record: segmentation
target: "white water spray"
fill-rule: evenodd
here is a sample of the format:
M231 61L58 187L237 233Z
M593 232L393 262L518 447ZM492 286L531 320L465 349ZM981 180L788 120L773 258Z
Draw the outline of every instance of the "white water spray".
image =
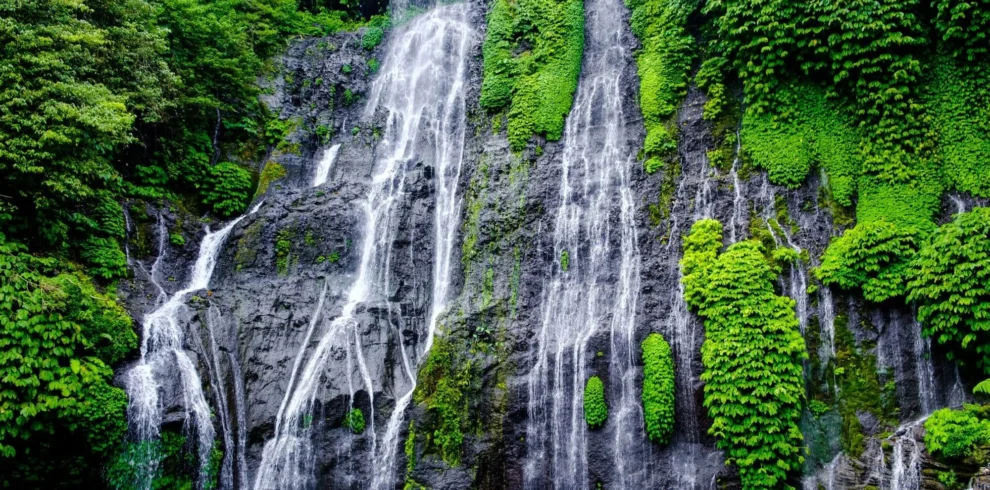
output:
M381 69L371 88L365 113L368 119L381 109L389 114L378 153L384 156L377 161L363 208L366 226L358 272L340 316L333 320L297 377L289 386L277 418L275 437L266 443L254 488L286 490L314 487L310 427L326 361L334 349L343 349L357 364L364 387L373 401L375 388L363 355L355 314L358 306L387 288L392 245L397 227L394 212L405 196L405 174L418 161L424 160L434 168L437 182L436 207L436 235L432 302L428 329L422 355L431 346L437 319L447 303L452 251L460 203L456 195L462 161L465 132L467 64L475 34L467 19L468 5L460 4L439 7L412 20L394 33ZM372 488L392 487L398 436L404 411L415 387L415 374L403 347L403 370L409 387L399 399L387 426L379 452L374 426L374 413L369 416L375 472ZM306 355L304 343L296 363Z
M337 158L341 144L335 144L325 151L316 169L312 185L315 187L324 184L328 179L331 169Z

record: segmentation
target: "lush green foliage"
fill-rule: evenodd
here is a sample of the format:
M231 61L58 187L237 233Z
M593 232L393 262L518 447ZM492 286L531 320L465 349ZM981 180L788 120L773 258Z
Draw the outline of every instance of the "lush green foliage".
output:
M766 489L787 488L786 477L801 466L803 438L799 427L804 391L802 364L807 355L794 312L794 300L775 294L774 285L778 272L766 261L761 244L756 241L738 242L719 255L722 244L722 226L712 219L695 222L684 241L684 254L681 262L685 301L705 320L706 337L702 352L705 405L713 422L708 432L717 438L717 445L726 452L727 463L738 466L744 489Z
M569 254L567 250L562 250L560 257L560 266L562 270L566 272L569 268Z
M470 386L472 363L461 358L460 354L455 351L454 345L445 338L437 336L427 359L420 371L414 399L418 403L425 403L427 409L433 418L433 425L432 442L436 447L442 459L451 466L456 466L460 463L461 451L464 439L464 430L468 423L468 399L466 393Z
M663 445L669 442L674 430L675 416L675 374L670 344L658 333L652 333L642 342L644 371L643 391L642 397L647 434L653 442Z
M990 446L990 421L987 407L983 407L976 405L965 405L964 409L956 409L946 408L935 411L925 422L925 433L924 440L926 448L930 453L943 458L958 459L969 457L976 459L979 464L985 464L988 459L987 447Z
M558 140L562 136L564 121L572 105L580 70L584 43L584 16L582 0L496 0L488 16L488 28L483 48L484 58L484 74L480 103L487 111L498 111L508 108L508 136L513 150L522 150L533 134L545 135L548 140Z
M362 434L365 428L365 419L363 413L360 408L353 408L346 413L343 423L344 427L349 428L354 434Z
M938 136L937 155L946 185L979 196L990 196L990 82L987 77L990 69L972 69L984 63L964 63L942 56L935 60L931 80L925 87L924 98ZM990 14L990 8L981 11L984 16Z
M605 398L604 388L604 384L598 376L592 376L587 381L584 393L584 418L589 427L593 429L603 426L607 419L608 410Z
M211 168L209 172L211 178L212 188L203 190L203 203L211 206L215 214L224 217L228 217L243 213L249 202L249 198L252 187L252 178L250 172L237 164L226 162L222 162Z
M755 165L766 169L771 182L793 188L801 185L814 165L819 165L827 172L829 187L835 200L845 206L850 206L855 192L860 162L858 147L860 138L857 130L841 108L827 99L823 90L812 85L794 86L781 87L787 94L780 94L781 99L790 104L786 108L778 106L780 116L750 111L744 114L741 131L741 136L747 156Z
M918 319L923 322L926 335L932 336L941 344L946 344L960 360L974 357L985 372L990 373L990 279L990 208L977 208L970 212L957 215L955 220L940 227L921 247L910 267L907 300L918 303Z
M630 22L632 30L643 46L636 54L636 59L640 81L640 105L647 133L644 145L644 153L646 158L645 169L648 173L653 173L662 167L661 159L676 150L676 142L667 123L675 113L680 101L687 92L694 40L686 28L688 17L696 7L692 2L682 2L674 0L626 0L632 12Z
M854 228L846 231L841 237L833 240L823 257L821 266L814 271L817 277L826 285L836 285L844 289L854 289L861 288L865 298L878 303L905 293L907 267L918 247L918 240L915 232L911 229L901 228L885 220L877 220L861 224Z
M99 465L104 453L116 447L126 432L125 414L127 401L123 391L110 385L112 372L109 366L121 361L138 344L130 318L112 297L99 292L86 275L52 258L38 258L25 253L25 247L5 241L0 233L0 467L4 468L2 481L8 485L24 480L80 482L93 477L94 469L85 465ZM80 466L61 468L59 473L46 474L46 470L61 459L76 461ZM73 440L77 446L62 445Z

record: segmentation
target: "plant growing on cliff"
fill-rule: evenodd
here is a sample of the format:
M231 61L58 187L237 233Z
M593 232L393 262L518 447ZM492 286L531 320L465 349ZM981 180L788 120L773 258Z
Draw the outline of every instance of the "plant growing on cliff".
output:
M907 299L918 304L918 318L923 324L925 333L951 349L950 356L962 360L975 358L979 366L990 374L990 271L990 208L977 208L970 212L957 215L953 221L943 225L923 244L910 266Z
M632 12L630 22L632 30L643 46L635 54L640 82L640 107L647 133L644 144L645 170L651 174L663 167L662 159L676 150L676 141L669 128L665 125L674 114L681 100L687 91L695 41L686 28L688 17L695 9L695 3L666 0L626 0Z
M584 416L589 428L594 429L603 426L607 418L608 409L606 404L603 383L600 378L596 376L592 376L587 381L584 393Z
M280 179L287 175L284 167L276 162L269 161L266 164L260 176L257 189L255 193L255 198L264 195L271 183Z
M416 402L425 404L431 418L430 423L432 430L432 443L443 460L452 467L459 465L464 437L464 430L468 423L468 401L467 392L470 387L472 364L469 360L465 360L446 336L438 336L419 374L419 382L413 397Z
M284 275L288 273L291 245L291 240L293 232L290 228L286 228L279 231L276 235L275 251L276 263L276 268L278 275Z
M571 108L580 70L584 43L584 13L582 0L553 1L549 0L496 0L488 16L488 29L483 47L484 71L480 100L481 107L491 112L508 109L508 137L513 150L522 150L533 135L540 134L552 141L560 139L563 133L564 120Z
M886 220L878 220L860 224L832 242L823 256L821 266L814 270L815 275L826 285L834 285L847 290L861 289L864 298L878 303L905 293L908 265L917 249L918 240L916 231L910 228L900 227Z
M252 183L252 177L250 171L234 163L228 162L222 162L209 169L212 187L203 190L203 203L211 207L218 216L229 217L242 213L248 205Z
M924 440L926 449L932 454L942 458L951 459L973 458L981 465L986 463L990 454L987 449L990 444L990 422L987 418L989 408L976 405L965 405L963 409L956 409L946 408L935 411L925 422L925 433Z
M365 419L362 410L359 408L353 408L348 411L343 420L343 426L351 430L355 434L362 434L365 428Z
M705 367L702 379L706 384L704 405L713 421L709 433L716 437L718 447L726 451L727 463L737 465L745 490L787 488L787 476L801 467L803 438L799 425L804 397L803 361L807 354L794 311L794 300L775 294L774 285L778 273L765 258L762 245L755 241L745 241L734 244L721 254L722 228L719 222L709 219L696 222L684 240L684 255L681 263L685 301L705 320L706 340L702 347L702 360Z
M643 392L642 397L647 434L653 442L663 445L668 443L673 434L675 417L675 372L670 346L660 333L652 333L642 342L644 370Z

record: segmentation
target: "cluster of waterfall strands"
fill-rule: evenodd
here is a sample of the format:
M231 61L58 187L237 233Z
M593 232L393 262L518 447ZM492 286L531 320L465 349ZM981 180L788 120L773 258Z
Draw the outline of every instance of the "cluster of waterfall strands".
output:
M824 173L791 190L771 183L765 172L748 167L737 127L724 166L712 161L712 149L724 138L703 115L706 94L691 85L671 124L678 130L677 149L664 173L645 174L640 153L645 132L637 103L639 86L628 10L622 0L585 0L584 54L576 94L559 142L538 140L521 153L510 150L500 122L506 114L485 114L479 105L485 2L469 1L410 9L373 50L344 35L327 59L299 54L316 43L306 39L283 60L304 77L321 77L363 57L379 56L355 103L325 118L335 130L287 160L288 178L259 197L249 212L203 234L195 259L170 252L165 216L158 217L156 257L141 259L128 247L127 258L154 303L143 316L140 356L120 379L127 391L130 438L135 442L157 441L164 430L181 430L196 458L198 488L262 490L441 488L609 489L656 488L707 490L732 487L739 479L710 434L701 378L704 325L687 307L681 282L682 238L698 219L715 219L723 223L725 245L755 239L781 254L776 293L790 297L811 357L804 365L809 394L830 402L821 414L807 410L801 426L810 452L803 471L789 483L807 489L923 490L927 454L921 439L924 419L940 407L959 406L969 399L960 374L925 336L912 307L869 304L818 282L813 272L830 240L842 232L822 198ZM669 445L651 444L643 426L641 341L659 332L671 345L675 375L675 426ZM843 451L838 428L844 394L835 374L847 351L869 362L893 408L888 414L854 413L864 435L861 455ZM458 340L472 376L438 381L461 398L418 403L419 371L442 335ZM593 375L603 380L607 417L600 427L589 427L585 417L585 385ZM290 116L325 91L302 96L279 89L267 102ZM456 429L461 465L448 468L436 439ZM161 462L152 454L137 472L135 487L151 490ZM673 179L667 213L656 223L657 189L663 179ZM977 202L952 194L950 213L963 213ZM465 398L505 392L504 406ZM509 333L494 333L478 326L496 316ZM183 286L175 291L162 268L180 271ZM518 199L521 217L507 227L510 199ZM352 412L362 414L360 430L349 423ZM527 165L527 174L510 170L509 162ZM469 268L480 272L481 281L465 277ZM504 420L496 434L486 422ZM523 245L505 246L510 234Z

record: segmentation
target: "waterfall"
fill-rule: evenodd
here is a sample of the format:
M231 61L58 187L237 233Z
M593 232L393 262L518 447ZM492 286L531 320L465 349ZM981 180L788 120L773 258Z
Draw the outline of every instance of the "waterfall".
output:
M338 155L341 144L335 144L325 151L316 169L312 185L315 187L324 184L328 179L332 167Z
M675 435L671 443L670 458L673 481L666 484L670 488L694 489L709 486L707 478L698 479L710 471L714 480L717 469L703 469L708 451L702 446L703 429L698 422L700 408L696 396L696 387L700 386L699 373L696 369L696 357L700 352L699 340L703 329L698 318L691 314L685 301L679 263L681 256L681 234L686 232L695 221L714 217L713 187L717 175L708 158L705 149L701 147L690 151L682 150L680 157L684 165L683 174L675 193L667 249L670 253L668 266L678 287L668 290L669 312L663 323L674 356L675 376ZM692 90L678 117L678 126L685 127L699 123L702 119L703 95ZM678 216L689 217L691 221L684 224L683 231Z
M380 109L388 114L366 200L362 204L366 226L360 253L360 264L340 315L331 321L300 372L290 382L277 417L275 435L265 445L253 488L287 490L314 487L311 442L311 421L327 359L334 350L345 350L349 360L356 360L365 390L373 397L375 388L364 358L358 330L357 307L388 288L391 249L397 226L394 213L405 196L405 174L423 159L434 168L437 179L432 302L426 340L416 358L421 358L432 344L436 322L446 304L460 204L456 191L463 159L466 117L467 64L476 35L467 20L468 5L459 4L436 7L394 31L381 68L370 90L364 117L371 119ZM393 487L395 456L403 414L415 387L415 368L400 341L406 387L398 399L379 448L375 434L373 413L368 416L375 473L372 488ZM295 362L301 365L309 342L303 344Z
M635 380L634 357L637 349L633 339L640 263L633 218L635 205L629 183L636 150L626 132L622 76L632 60L621 39L625 31L624 6L617 0L587 1L586 51L575 103L566 121L559 198L554 224L554 258L567 254L568 267L553 266L550 283L543 293L541 325L537 337L537 360L528 376L527 463L525 469L526 488L545 487L547 478L555 488L588 488L588 430L583 414L584 385L592 373L588 367L588 341L607 326L610 338L608 374L599 373L607 382L607 401L611 410L606 429L614 434L612 457L616 489L643 487L642 446L646 444Z
M741 189L742 184L738 175L738 167L741 162L741 140L740 133L737 129L736 136L736 142L735 153L730 170L730 174L733 180L733 191L734 191L732 212L729 222L729 244L737 242L737 228L742 225L743 217L743 210L746 203Z
M193 362L184 349L183 325L180 316L184 309L187 296L191 293L208 287L216 263L218 251L231 230L245 216L240 216L215 233L208 230L201 243L199 255L194 265L187 285L162 302L167 295L155 279L164 248L164 243L149 275L160 292L157 309L145 316L142 322L141 360L125 375L125 386L129 397L128 416L133 432L139 441L150 441L158 438L162 417L159 395L159 380L179 379L186 420L193 425L196 436L201 476L208 466L215 436L210 409L203 392L201 380ZM157 466L157 461L150 461L141 476L143 488L150 488L152 475Z

